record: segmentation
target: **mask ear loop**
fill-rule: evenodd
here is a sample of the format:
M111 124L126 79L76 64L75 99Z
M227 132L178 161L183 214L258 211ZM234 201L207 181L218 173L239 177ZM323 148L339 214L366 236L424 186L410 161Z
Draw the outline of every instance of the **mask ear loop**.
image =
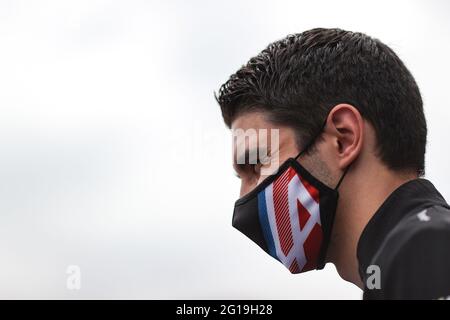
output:
M314 137L297 155L294 159L296 160L304 153L315 143L317 138L321 135L323 130L325 127L327 123L328 115L327 117L323 123L323 124L319 131ZM337 190L341 184L344 179L345 176L350 168L350 167L352 164L350 163L345 169L334 190Z
M313 137L310 141L297 155L294 159L296 160L305 152L315 143L317 139L322 133L326 125L327 119L329 117L327 117L321 127L317 134Z
M294 159L297 160L298 160L298 158L312 146L317 138L319 136L321 132L319 132L319 134L315 136L316 137L312 139L305 148L300 151Z
M336 192L337 191L343 180L349 169L351 165L350 163L345 169L335 188Z
M317 138L321 135L324 128L326 124L327 120L327 117L324 122L319 131L314 137L306 146L306 147L301 150L294 159L296 160L314 144ZM335 190L339 190L338 189L341 184L351 165L350 163L345 169L337 184L335 188Z

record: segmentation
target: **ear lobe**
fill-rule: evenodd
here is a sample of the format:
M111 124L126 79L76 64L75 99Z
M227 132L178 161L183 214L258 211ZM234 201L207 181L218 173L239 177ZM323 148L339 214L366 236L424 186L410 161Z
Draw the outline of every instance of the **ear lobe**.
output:
M339 165L343 170L356 159L361 151L363 139L363 120L361 115L357 109L351 105L347 104L338 104L330 112L327 121L327 127L329 126L331 134L335 135L337 142L337 152Z

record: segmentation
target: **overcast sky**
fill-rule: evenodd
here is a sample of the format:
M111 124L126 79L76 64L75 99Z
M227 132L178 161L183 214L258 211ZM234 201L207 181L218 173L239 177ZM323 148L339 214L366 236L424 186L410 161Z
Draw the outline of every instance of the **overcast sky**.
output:
M287 35L315 27L335 27L364 32L381 39L398 53L416 78L423 95L429 130L427 161L427 176L446 197L450 199L448 131L450 108L448 76L450 69L450 6L448 1L376 1L362 5L361 1L18 1L0 0L0 298L256 298L288 298L301 299L328 298L361 299L361 290L340 279L332 265L320 272L292 275L231 226L233 207L239 191L239 183L231 168L231 137L222 120L212 94L232 73L269 43ZM81 290L68 290L66 269L70 265L80 266Z

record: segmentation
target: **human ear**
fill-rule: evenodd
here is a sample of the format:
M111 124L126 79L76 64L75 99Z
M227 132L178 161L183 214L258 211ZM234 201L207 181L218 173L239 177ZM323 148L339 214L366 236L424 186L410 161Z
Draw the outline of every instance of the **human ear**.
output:
M338 162L337 164L339 168L344 169L349 165L357 158L361 151L363 142L364 126L364 121L359 111L353 106L349 104L338 104L330 111L327 120L325 131L333 137L335 149L334 150L338 158Z

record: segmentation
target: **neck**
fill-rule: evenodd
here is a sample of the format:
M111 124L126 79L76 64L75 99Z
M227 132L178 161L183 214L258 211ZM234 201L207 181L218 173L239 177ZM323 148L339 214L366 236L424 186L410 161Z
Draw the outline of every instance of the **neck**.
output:
M353 283L362 289L365 287L361 280L359 273L357 255L357 245L362 232L364 228L378 209L390 194L401 185L410 180L417 178L416 174L400 174L392 171L382 165L374 163L368 167L367 162L364 168L360 167L355 163L355 167L348 173L339 189L339 197L332 237L329 249L328 260L334 263L340 276L345 280Z

